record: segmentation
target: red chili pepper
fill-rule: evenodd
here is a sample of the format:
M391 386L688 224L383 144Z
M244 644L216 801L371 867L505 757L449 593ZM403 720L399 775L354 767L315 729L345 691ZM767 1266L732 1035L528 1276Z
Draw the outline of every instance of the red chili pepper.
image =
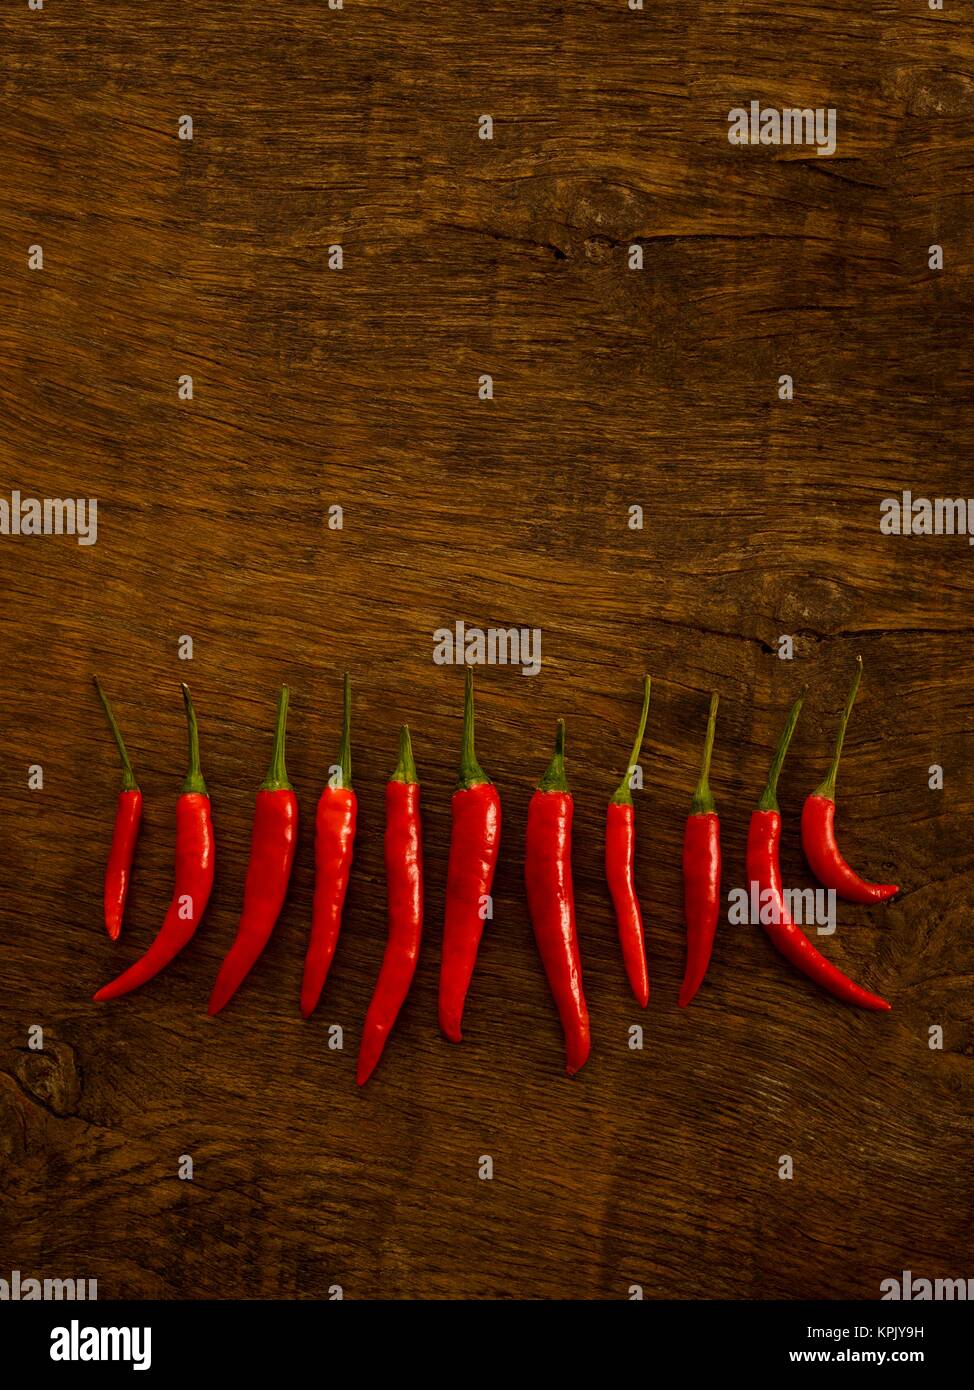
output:
M117 940L120 934L131 873L131 868L142 815L143 801L122 737L108 700L97 677L93 677L95 686L102 703L121 758L123 771L122 790L119 792L111 846L104 879L104 914L107 933L112 940Z
M500 796L478 762L475 754L472 670L466 667L464 714L459 780L451 801L452 823L448 867L442 959L439 990L439 1024L447 1039L460 1043L462 1014L490 904L490 894L499 850L501 818Z
M566 1071L573 1076L584 1064L590 1053L590 1024L583 989L575 917L571 859L571 832L574 804L565 776L565 724L558 721L554 755L529 804L525 872L529 910L538 947L562 1024L566 1046Z
M802 839L805 855L814 874L823 885L847 900L858 903L875 903L887 900L900 892L897 885L872 883L860 877L844 859L836 841L834 822L836 809L834 797L837 772L846 729L862 675L862 659L859 655L853 681L840 722L832 763L827 777L805 801L802 816Z
M210 801L200 767L197 720L188 689L184 683L182 687L187 719L189 739L189 770L176 806L176 843L174 892L163 925L145 954L123 973L95 994L94 999L101 1002L126 994L151 980L178 954L193 936L204 914L213 884L215 853Z
M635 840L634 808L630 785L630 779L638 760L644 736L650 699L651 679L647 674L644 680L644 696L639 726L627 769L607 808L605 852L605 867L607 880L614 906L624 964L631 988L640 1006L647 1007L650 991L642 915L635 889L633 872Z
M401 726L398 764L386 786L386 823L384 847L388 900L388 939L378 979L365 1019L355 1081L361 1086L368 1080L378 1062L410 987L417 965L423 922L423 869L419 788L408 727Z
M696 995L708 969L720 907L721 865L720 826L715 802L709 786L709 772L714 741L719 697L715 692L711 698L701 772L691 803L691 810L685 825L683 854L684 912L687 930L687 958L685 974L679 997L679 1007L686 1007Z
M317 807L315 835L315 858L316 872L311 934L305 962L300 1001L301 1012L306 1019L311 1015L318 1004L334 955L339 935L352 862L357 819L357 799L351 780L350 716L351 712L350 680L347 672L344 677L343 710L343 728L339 765L334 778L323 790Z
M866 991L823 957L791 919L783 901L779 859L781 818L776 796L777 782L804 698L804 691L793 706L773 759L768 781L757 810L752 815L748 836L746 858L748 881L758 885L762 903L761 922L772 941L787 959L817 984L844 1002L872 1010L889 1010L891 1006L883 999ZM772 911L774 921L766 922L765 903Z
M208 1014L215 1015L229 1002L263 951L283 906L290 877L297 839L298 807L297 799L287 776L285 761L286 724L289 699L288 686L282 686L279 696L273 748L268 773L256 796L250 855L245 882L243 908L235 939L219 971L208 1006Z

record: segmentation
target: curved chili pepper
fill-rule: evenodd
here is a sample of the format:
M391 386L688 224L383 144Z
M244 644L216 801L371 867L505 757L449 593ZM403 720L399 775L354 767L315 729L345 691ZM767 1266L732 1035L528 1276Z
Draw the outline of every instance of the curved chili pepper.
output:
M644 736L650 700L651 678L647 674L644 679L644 696L639 726L626 772L607 807L605 850L605 871L615 911L623 960L632 991L641 1006L647 1007L650 990L642 914L635 888L633 874L635 839L634 808L630 785L630 778L638 760Z
M720 826L715 802L709 784L709 772L714 741L719 697L715 692L711 698L701 770L685 826L683 853L684 910L687 932L687 962L678 1005L685 1008L696 995L708 969L720 906L721 859Z
M368 1080L378 1062L410 987L417 965L423 922L423 870L419 787L408 727L403 725L400 732L399 762L386 786L386 821L384 849L388 899L388 939L376 986L365 1018L355 1081L361 1086Z
M229 1002L265 948L284 903L295 853L298 819L298 801L287 777L285 761L286 724L289 699L288 686L282 686L279 695L273 749L267 776L257 792L249 862L245 882L243 908L235 939L218 973L208 1006L208 1014L215 1015Z
M439 990L439 1024L449 1041L460 1043L463 1010L485 924L500 842L501 812L499 794L476 759L474 737L474 713L472 671L468 666L465 672L464 717L459 780L451 801L452 822L446 894L443 946Z
M571 832L574 802L565 778L565 721L558 721L554 755L530 802L528 813L525 875L529 910L538 947L561 1021L566 1043L566 1071L573 1076L584 1064L590 1053L590 1024L583 988L575 917L571 859Z
M357 819L357 798L352 786L351 771L350 721L351 709L350 680L346 672L343 687L343 726L338 775L323 790L317 807L315 833L315 885L311 934L304 967L300 1001L301 1012L306 1019L312 1014L318 1003L333 959L339 935L352 862Z
M99 1002L113 999L134 990L154 977L178 954L193 936L204 914L213 885L215 853L210 801L200 767L197 720L188 689L184 683L182 689L188 725L189 747L189 770L176 806L176 843L174 892L163 925L145 954L117 978L99 990L93 997Z
M94 683L104 709L121 758L123 771L122 788L119 792L111 846L104 877L104 914L107 933L112 940L117 940L120 934L131 873L131 868L142 815L143 801L122 737L108 700L96 675Z
M758 885L763 907L765 901L772 908L773 922L765 922L766 911L761 910L761 922L772 941L788 960L818 985L844 1002L872 1010L890 1010L890 1004L880 997L866 991L823 957L791 919L783 901L779 859L781 818L776 796L778 778L804 698L804 691L793 706L773 759L768 781L757 810L752 814L748 836L746 856L748 881Z
M803 848L809 864L818 881L847 900L858 903L874 903L888 900L899 892L898 885L873 883L862 878L853 870L842 855L835 836L834 821L836 809L834 797L837 772L846 729L862 675L862 657L857 655L856 671L840 722L832 763L828 775L804 803L801 826Z

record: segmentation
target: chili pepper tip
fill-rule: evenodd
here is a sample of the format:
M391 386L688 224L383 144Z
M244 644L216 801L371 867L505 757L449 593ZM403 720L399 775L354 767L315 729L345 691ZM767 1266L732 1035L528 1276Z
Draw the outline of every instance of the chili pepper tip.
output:
M350 790L352 785L351 768L351 746L350 735L351 713L351 686L349 673L345 671L343 678L343 721L339 760L341 771L341 788Z
M286 729L289 700L289 689L287 685L282 685L279 690L274 739L271 757L266 778L261 785L261 790L275 791L280 790L293 790L288 778L286 768Z
M471 665L465 667L465 683L463 725L460 765L457 788L463 790L469 790L477 786L490 784L490 780L477 760L475 749L475 717L473 687L473 675Z
M110 704L97 676L93 674L93 681L103 707L122 762L123 774L122 791L139 791L138 785L121 733L116 721Z
M814 794L834 801L836 779L847 727L857 695L863 672L863 664L861 655L857 655L855 672L840 719L832 760L828 773Z
M199 752L198 729L196 715L189 689L186 683L182 681L181 685L188 728L189 752L189 769L181 789L182 794L195 793L207 795L207 789L201 770Z
M544 792L560 792L567 793L569 789L564 765L566 738L566 728L564 719L558 719L554 754L541 780L538 785L538 789Z
M634 768L637 764L645 732L651 693L651 676L647 673L644 678L644 693L639 723L626 771L619 785L610 800L610 804L632 805L630 779Z
M780 774L808 688L806 683L792 706L785 726L775 751L766 785L757 807L762 811L779 811L776 793Z
M418 784L418 777L412 750L410 733L408 725L403 724L400 729L399 746L399 759L392 775L389 780L409 784Z
M715 735L717 710L719 703L719 693L713 692L711 696L700 775L692 798L690 814L716 814L716 804L709 785L709 774Z

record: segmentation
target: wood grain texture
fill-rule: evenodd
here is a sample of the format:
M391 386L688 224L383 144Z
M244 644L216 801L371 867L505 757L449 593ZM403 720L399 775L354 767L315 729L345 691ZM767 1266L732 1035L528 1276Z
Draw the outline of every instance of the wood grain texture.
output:
M963 6L677 2L633 13L619 0L549 6L284 2L143 5L3 7L5 174L0 210L1 495L98 497L98 542L0 536L3 624L0 934L3 1265L38 1275L97 1277L102 1297L396 1297L627 1297L875 1297L888 1276L966 1276L971 1217L974 557L965 537L881 537L878 505L885 496L972 497L974 46ZM725 890L742 880L745 831L787 703L806 680L812 687L782 783L785 881L809 884L797 837L801 799L820 779L856 652L867 671L840 773L840 833L856 865L907 890L888 908L846 908L824 952L895 1006L882 1018L841 1008L793 973L758 930L720 926L709 978L689 1011L675 1007L684 962L679 849L712 688L722 692L713 781L724 827ZM505 819L496 898L458 1048L438 1037L435 1000L450 802L459 744L462 673L432 664L432 631L456 622L542 628L544 667L533 680L506 666L478 671L479 756L500 787ZM563 1077L560 1033L527 921L520 871L527 805L560 715L568 719L578 910L594 1055L576 1081ZM428 913L420 971L385 1058L364 1094L352 1084L359 1030L383 949L382 794L401 720L410 722L423 787ZM305 823L287 907L258 968L222 1017L204 1008L239 910L254 795L269 752L276 685L292 685L289 766ZM173 809L185 759L178 680L194 691L217 833L217 883L204 927L166 974L130 999L95 1008L89 996L149 943L170 893ZM341 670L353 675L360 834L343 935L321 1008L307 1024L296 1007L312 897L312 810L338 745ZM644 669L655 679L638 814L638 880L648 920L653 998L644 1019L628 996L602 873L601 824L633 735ZM100 925L101 878L118 780L91 671L112 695L147 801L127 924L116 947ZM728 145L727 111L749 102L838 109L838 153ZM777 659L780 634L795 636L795 661ZM777 399L779 374L794 375L795 400ZM176 400L180 374L193 374L194 400ZM44 765L43 791L26 790L31 763ZM495 399L478 400L479 374L494 375ZM194 661L177 660L179 635L193 635ZM45 269L27 271L27 247L40 243ZM945 270L927 269L933 242L945 246ZM476 138L480 114L493 114L494 140ZM343 1026L345 1050L328 1049L328 1025ZM193 114L195 139L176 138L181 114Z

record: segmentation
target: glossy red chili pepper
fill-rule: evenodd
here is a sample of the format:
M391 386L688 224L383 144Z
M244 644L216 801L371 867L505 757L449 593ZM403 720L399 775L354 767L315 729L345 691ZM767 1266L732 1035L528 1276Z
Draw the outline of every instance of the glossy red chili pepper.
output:
M289 698L288 686L282 686L279 695L273 749L268 773L257 794L248 867L245 882L243 908L235 939L218 973L208 1006L208 1014L215 1015L229 1002L263 951L283 907L294 858L298 823L298 802L287 776L285 760L286 726Z
M112 841L106 868L104 883L104 914L107 933L112 940L117 940L120 934L131 873L131 868L142 816L143 800L119 729L108 700L96 676L94 683L104 709L121 758L123 771L122 788L118 796Z
M590 1053L590 1024L583 988L575 916L571 860L571 833L574 803L565 776L565 724L559 719L554 756L530 802L528 813L525 874L529 910L538 947L561 1021L566 1043L566 1071L573 1076L584 1064Z
M861 878L846 861L837 844L834 826L835 810L835 783L846 729L862 675L862 659L859 655L853 680L840 723L832 762L828 775L814 792L805 800L802 816L802 843L807 860L819 882L847 900L858 903L874 903L888 900L899 892L898 885L873 883Z
M339 764L321 796L317 807L315 833L315 888L310 939L304 967L300 1003L301 1012L305 1018L309 1017L318 1004L336 949L351 869L357 820L357 799L351 780L350 718L351 714L350 680L347 672L344 678L343 709L343 729Z
M634 883L635 822L630 780L639 757L644 736L650 700L651 678L647 674L644 679L644 697L639 725L626 772L607 807L605 850L605 872L615 911L622 956L630 985L639 1005L647 1007L650 990L642 914Z
M684 910L687 932L687 958L685 974L679 997L679 1007L686 1007L698 991L709 965L720 906L721 862L720 824L709 782L709 772L714 741L719 697L715 692L711 698L701 772L691 803L691 810L685 825L683 853Z
M151 980L178 954L193 936L204 914L213 884L215 853L210 801L200 767L197 720L188 689L185 683L182 687L187 719L189 739L189 770L176 806L176 842L174 891L163 925L145 954L123 973L95 994L94 999L101 1002L126 994Z
M423 912L423 869L419 788L408 727L403 725L400 733L399 762L386 787L386 823L384 847L388 900L388 939L378 979L365 1019L358 1061L356 1083L361 1086L368 1080L378 1062L410 987L417 964L422 932Z
M804 697L804 691L793 706L774 756L768 782L757 809L752 815L748 835L746 859L749 884L757 884L762 905L761 922L772 941L788 960L818 985L844 1002L871 1010L889 1010L891 1006L883 999L866 991L823 957L791 919L783 900L779 859L781 820L776 794L778 780ZM774 919L769 922L764 919L769 915Z
M443 946L439 991L439 1021L442 1032L452 1042L460 1042L463 1009L491 901L490 895L500 844L501 811L499 793L478 763L475 752L472 671L467 666L465 674L464 718L459 781L451 802L452 824L447 880Z

